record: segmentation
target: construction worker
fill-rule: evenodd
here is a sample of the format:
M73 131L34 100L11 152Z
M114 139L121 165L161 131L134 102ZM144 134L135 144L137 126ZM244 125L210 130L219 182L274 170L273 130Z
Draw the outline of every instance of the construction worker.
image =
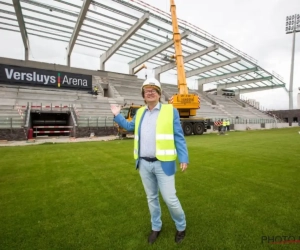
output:
M222 130L225 135L227 124L227 123L226 119L222 119Z
M228 118L226 122L227 131L230 131L230 122Z
M94 86L93 93L94 95L98 95L98 87L96 86Z
M160 101L162 91L160 82L155 79L146 79L142 86L141 93L145 101L146 105L138 110L132 121L128 122L120 113L120 107L111 105L111 110L115 117L114 121L128 131L134 131L134 157L146 194L151 217L152 230L148 238L148 244L154 243L160 233L162 228L161 211L159 200L159 190L169 210L176 227L175 242L180 243L185 237L186 222L185 215L179 200L176 194L175 183L176 159L178 154L181 170L186 171L188 164L188 154L185 140L181 125L178 111L170 104L162 104Z

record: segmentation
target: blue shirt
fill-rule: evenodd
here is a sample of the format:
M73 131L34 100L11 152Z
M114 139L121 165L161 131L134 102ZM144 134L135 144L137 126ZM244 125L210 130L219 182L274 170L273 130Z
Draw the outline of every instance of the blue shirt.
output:
M174 130L174 140L177 153L180 163L189 163L187 148L186 143L181 125L180 120L179 114L177 109L173 108L174 116L173 126ZM155 157L155 145L154 148L154 156L146 155L142 155L141 149L142 145L147 146L149 142L144 139L146 138L141 138L141 129L143 122L144 117L149 110L145 109L145 111L141 119L140 127L135 129L135 120L136 116L133 117L132 121L128 122L120 113L115 117L114 121L118 123L122 127L128 131L133 131L138 128L140 141L139 149L140 147L140 153L139 157L144 156L151 157ZM161 164L164 171L166 175L173 175L176 170L176 161L162 161ZM148 148L147 147L147 151L143 151L143 153L147 152L147 154L153 150ZM162 104L158 103L155 108L159 108L160 109ZM136 167L138 167L139 158L136 162ZM153 127L154 131L156 130L156 123ZM152 139L155 141L155 131ZM155 110L153 114L154 114L158 111ZM146 129L149 126L145 125Z
M156 123L160 109L161 104L159 103L151 110L150 111L147 105L146 109L141 122L140 135L140 143L139 156L142 157L149 157L154 158L156 155L156 141L155 137L156 131Z

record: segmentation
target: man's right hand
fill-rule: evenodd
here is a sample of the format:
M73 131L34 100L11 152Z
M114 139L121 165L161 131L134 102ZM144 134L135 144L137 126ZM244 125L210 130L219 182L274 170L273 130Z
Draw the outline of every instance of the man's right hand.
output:
M115 116L116 116L120 113L121 107L120 105L111 105L111 110L114 115Z

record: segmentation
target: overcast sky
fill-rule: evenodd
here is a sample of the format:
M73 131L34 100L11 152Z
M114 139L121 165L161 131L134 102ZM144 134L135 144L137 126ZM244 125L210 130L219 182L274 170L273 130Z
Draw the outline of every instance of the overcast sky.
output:
M213 0L209 1L175 0L178 18L185 20L220 39L226 42L245 53L258 60L258 65L271 73L275 72L282 77L289 90L292 49L292 34L285 34L285 24L286 16L296 14L300 14L300 0ZM41 38L30 37L31 52L30 57L33 60L39 60L52 63L65 64L66 60L65 55L65 43L52 41L52 49L54 46L59 53L54 55L53 51L41 47ZM282 89L277 89L247 94L247 97L256 99L264 107L270 109L288 109L288 93ZM22 41L19 33L11 32L0 30L0 56L13 58L24 59L24 53ZM89 65L99 65L99 54L92 58L83 54L87 53L75 46L72 57L72 65L78 67L85 65L83 68L90 68ZM296 36L294 79L294 108L297 108L297 95L299 92L298 87L300 87L300 31ZM149 4L162 10L169 13L170 9L170 0L153 0L149 1L145 0ZM53 0L45 0L46 3L52 4ZM115 68L115 64L111 63L111 67ZM111 68L108 63L107 69Z

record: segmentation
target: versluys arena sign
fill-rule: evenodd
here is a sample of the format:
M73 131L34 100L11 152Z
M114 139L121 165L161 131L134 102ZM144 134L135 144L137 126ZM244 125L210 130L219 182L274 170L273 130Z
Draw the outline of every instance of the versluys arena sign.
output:
M17 84L37 86L41 87L43 86L47 87L64 88L70 88L86 90L90 90L92 87L92 75L87 75L77 74L59 71L55 71L39 69L5 65L0 64L0 83L11 84Z

